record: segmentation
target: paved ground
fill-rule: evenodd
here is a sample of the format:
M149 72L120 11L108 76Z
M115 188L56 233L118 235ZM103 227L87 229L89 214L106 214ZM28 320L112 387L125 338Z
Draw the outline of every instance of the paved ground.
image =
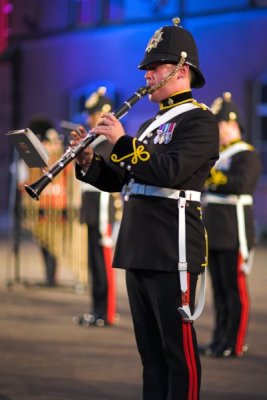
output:
M87 311L88 293L79 293L74 289L72 272L62 266L58 279L63 286L53 289L23 284L24 280L30 282L42 280L43 270L38 249L35 244L26 240L21 247L19 277L15 275L13 255L7 240L1 240L0 246L0 400L141 400L141 370L139 358L136 349L127 298L125 292L123 271L117 273L118 310L120 314L120 323L112 328L83 328L75 326L72 322L72 316ZM260 400L267 399L267 319L266 290L267 278L266 271L267 247L260 246L257 252L253 274L249 277L252 305L252 313L248 340L250 348L245 357L241 359L202 359L203 375L201 400ZM210 299L210 291L208 287L205 311L196 323L200 343L205 343L209 340L212 321L212 311ZM7 287L6 283L11 280L12 285Z

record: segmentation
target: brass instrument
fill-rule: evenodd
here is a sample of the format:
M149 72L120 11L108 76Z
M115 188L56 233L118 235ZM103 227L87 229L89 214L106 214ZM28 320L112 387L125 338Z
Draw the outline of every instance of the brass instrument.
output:
M46 267L45 260L42 255L42 248L46 249L49 254L55 258L57 263L56 272L56 279L60 282L73 282L75 286L82 288L88 284L87 253L87 230L85 226L80 224L81 190L81 183L75 177L75 172L70 163L53 181L53 185L49 185L45 188L39 201L33 201L24 190L22 193L22 202L21 225L24 230L30 233L35 242L40 248L41 264ZM63 153L63 143L59 142L57 144L49 141L43 144L47 149L50 155L50 165L53 165ZM40 169L34 168L26 168L28 173L27 184L40 178L43 174ZM35 273L30 277L34 282ZM36 268L36 273L38 277L39 268Z
M75 147L73 149L70 145L62 156L41 178L31 185L24 185L26 192L35 200L39 200L40 195L43 190L53 179L56 176L71 162L88 146L96 139L97 135L90 134L90 131L87 136ZM142 87L135 92L130 98L126 100L118 110L113 113L116 118L121 119L125 115L126 115L133 105L145 96L152 93L159 88L166 84L169 80L179 69L185 62L187 56L187 52L182 52L181 55L180 60L170 73L165 77L161 81L155 85L151 87Z

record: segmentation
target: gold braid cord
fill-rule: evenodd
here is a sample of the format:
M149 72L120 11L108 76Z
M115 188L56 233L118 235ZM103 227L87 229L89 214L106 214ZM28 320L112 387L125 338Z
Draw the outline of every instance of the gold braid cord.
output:
M205 188L214 187L227 184L227 182L228 180L226 175L221 171L217 170L214 168L212 168L210 172L210 175L205 182Z
M152 93L156 90L165 85L175 74L184 64L186 60L187 54L184 50L183 52L182 50L180 59L178 63L173 69L170 73L169 75L168 75L164 78L157 84L149 88L148 93Z

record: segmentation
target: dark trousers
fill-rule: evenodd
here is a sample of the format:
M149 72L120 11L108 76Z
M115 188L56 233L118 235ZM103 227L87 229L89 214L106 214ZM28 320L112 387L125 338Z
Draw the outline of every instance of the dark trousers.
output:
M213 337L213 344L216 349L220 350L226 347L232 347L238 355L242 350L246 337L249 314L249 297L245 273L241 272L239 254L238 250L226 250L222 251L214 250L210 250L209 255L209 268L213 291L213 295L215 314L215 327Z
M137 345L143 365L143 400L197 400L199 396L201 373L201 369L193 323L183 322L177 309L181 304L180 285L178 273L169 273L139 270L126 270L126 281ZM197 276L191 276L190 289L191 305L194 303Z
M56 258L53 254L52 255L48 249L42 246L41 249L42 252L45 265L46 279L46 284L49 286L55 286L56 284L56 274L57 262Z
M107 274L105 261L103 247L100 242L101 236L98 228L88 226L88 265L89 269L88 272L91 277L91 287L93 304L93 308L92 312L96 314L98 317L106 319L107 314L108 287L107 278Z

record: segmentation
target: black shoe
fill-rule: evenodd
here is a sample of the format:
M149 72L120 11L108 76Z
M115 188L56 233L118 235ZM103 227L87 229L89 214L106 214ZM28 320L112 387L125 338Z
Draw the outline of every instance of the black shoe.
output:
M237 355L232 347L226 347L228 346L224 347L215 351L214 356L214 357L219 358L236 357Z
M73 322L77 325L79 325L87 327L93 326L98 327L102 327L107 326L109 325L105 318L102 318L96 315L97 314L92 314L88 313L90 314L85 314L73 317Z
M245 343L242 348L242 350L243 354L247 352L249 347L248 343Z
M222 347L224 348L219 349L215 352L214 356L220 358L225 357L223 358L232 357L240 357L244 356L244 353L247 352L248 348L248 344L244 344L241 351L237 353L234 349L233 347L228 346Z

